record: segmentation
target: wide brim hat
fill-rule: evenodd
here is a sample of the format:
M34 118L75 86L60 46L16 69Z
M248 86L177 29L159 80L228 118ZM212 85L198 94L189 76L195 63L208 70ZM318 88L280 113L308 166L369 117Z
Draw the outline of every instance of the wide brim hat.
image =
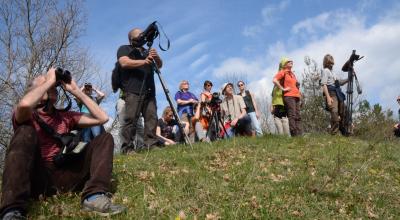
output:
M224 95L225 90L228 85L231 85L233 88L233 83L227 82L228 83L224 83L221 88L221 94Z

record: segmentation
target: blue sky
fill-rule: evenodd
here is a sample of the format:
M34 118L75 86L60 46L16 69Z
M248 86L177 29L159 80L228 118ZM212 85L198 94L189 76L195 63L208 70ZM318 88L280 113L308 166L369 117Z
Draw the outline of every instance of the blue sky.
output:
M367 56L355 66L364 90L363 97L374 103L379 102L386 108L397 109L395 97L400 94L400 76L397 72L400 68L398 56L400 49L400 5L397 1L360 0L354 1L297 0L271 1L229 1L213 0L191 1L186 0L156 1L110 1L88 0L86 6L88 23L86 32L82 40L82 44L88 46L105 78L109 79L116 57L116 52L119 46L127 43L127 32L135 26L144 29L150 23L156 20L160 22L171 41L171 49L166 52L158 51L164 62L164 66L161 70L173 97L177 89L179 81L183 79L189 80L193 92L198 95L206 78L214 82L214 90L218 89L231 73L241 74L247 82L248 86L257 96L269 96L272 87L271 78L276 72L277 65L281 56L288 56L294 60L294 69L300 78L305 66L303 56L307 55L314 59L321 65L323 56L328 52L336 58L336 72L341 73L340 68L353 49L357 49L358 54ZM157 78L156 82L159 113L167 104ZM103 105L113 118L116 95L111 95ZM159 43L156 39L154 46Z

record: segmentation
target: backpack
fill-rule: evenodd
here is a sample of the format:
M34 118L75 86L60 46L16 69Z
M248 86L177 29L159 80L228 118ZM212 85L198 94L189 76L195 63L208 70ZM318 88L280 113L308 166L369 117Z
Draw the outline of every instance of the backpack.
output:
M111 83L113 92L116 93L120 88L122 91L122 86L121 81L122 83L121 75L122 75L121 71L121 67L118 61L117 61L113 70L112 69Z

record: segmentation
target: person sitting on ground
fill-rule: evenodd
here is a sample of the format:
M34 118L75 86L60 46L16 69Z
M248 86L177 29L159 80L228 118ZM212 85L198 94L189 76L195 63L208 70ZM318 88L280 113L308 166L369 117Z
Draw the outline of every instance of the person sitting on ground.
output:
M188 122L188 124L191 120L191 117L193 117L193 105L198 102L197 98L193 93L189 92L189 82L186 80L182 80L180 83L179 90L175 95L175 99L178 105L177 104L178 109L177 107L178 114L182 121Z
M323 94L326 98L326 105L331 115L330 121L331 129L330 133L333 135L337 134L340 130L343 135L347 134L346 133L345 124L345 109L346 109L344 101L345 101L345 94L342 92L340 87L348 82L349 79L341 80L337 77L333 71L334 59L330 54L324 55L323 64L324 68L321 75L321 83L323 91Z
M172 107L167 106L164 110L162 116L163 117L158 120L158 122L156 130L156 134L160 141L165 145L173 145L177 143L182 141L182 137L183 138L179 129L178 123L174 118L173 112L171 108ZM188 134L189 128L189 123L185 122L181 122L183 123L184 131L187 135Z
M86 83L84 85L81 89L82 91L99 105L100 105L101 101L104 99L105 95L103 92L97 89L90 83ZM99 135L103 132L104 132L104 127L101 125L97 125L99 126L94 126L82 129L82 140L86 142L90 142L91 139ZM80 112L83 113L90 114L90 113L88 109L80 100L76 99ZM96 96L93 96L93 90L96 94Z
M2 181L0 215L2 219L22 219L26 214L29 200L33 198L37 199L43 196L48 196L69 191L79 191L83 189L81 196L81 205L84 211L92 211L102 215L121 213L126 209L122 206L113 205L109 197L113 160L114 141L111 135L105 132L93 139L80 154L74 156L71 161L60 164L56 162L62 147L54 132L61 134L69 133L73 129L101 125L108 121L108 116L95 102L82 92L73 79L69 83L61 82L64 89L80 100L88 109L91 114L83 114L78 112L57 110L54 106L57 101L56 77L55 69L51 67L46 76L42 75L35 78L30 85L27 92L19 102L13 112L12 120L14 129L14 133L6 153Z
M221 89L221 93L224 97L221 104L221 111L223 120L228 137L232 137L234 135L241 135L254 136L254 132L252 130L251 125L251 121L250 117L246 114L246 106L244 101L242 97L234 94L233 85L232 83L224 83Z
M204 89L202 93L200 95L200 100L202 103L211 101L212 97L212 95L211 90L213 85L211 81L207 80L206 80L203 85L203 89Z
M286 135L290 136L289 124L287 116L287 112L283 101L283 92L276 86L273 87L272 95L272 99L271 112L273 116L275 125L277 130L278 135Z
M248 90L246 90L245 83L241 80L239 81L238 81L237 85L240 91L238 95L242 96L244 101L246 105L246 111L248 116L250 116L253 130L256 132L257 136L262 136L263 134L259 120L260 116L260 114L257 107L257 104L254 97L256 97Z
M398 123L394 125L394 132L395 136L400 137L400 109L399 107L398 113L399 121ZM400 94L397 98L397 101L400 106Z

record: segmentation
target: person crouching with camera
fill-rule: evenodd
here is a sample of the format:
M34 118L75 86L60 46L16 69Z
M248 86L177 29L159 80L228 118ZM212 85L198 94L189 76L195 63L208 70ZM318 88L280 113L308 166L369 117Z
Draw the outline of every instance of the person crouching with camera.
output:
M27 92L19 102L13 112L12 121L14 129L14 134L8 147L4 163L4 169L2 178L1 199L1 205L0 210L2 219L20 219L27 214L28 201L32 198L39 198L39 196L50 196L60 192L75 191L82 191L81 198L81 205L84 211L92 211L104 215L116 214L125 211L124 207L112 204L109 197L113 160L113 152L114 144L112 136L108 133L103 133L92 140L81 153L74 156L70 162L56 165L55 160L60 153L62 145L55 135L50 134L52 129L53 133L64 134L69 133L72 129L100 125L108 121L108 116L95 102L82 92L73 80L67 83L57 80L55 68L51 68L46 75L42 75L35 78L30 85ZM82 102L88 108L90 115L77 112L57 110L54 106L58 96L56 87L60 82L62 87Z
M251 122L251 118L247 115L246 110L246 106L244 101L242 97L234 94L233 85L232 83L225 83L221 89L221 94L225 96L221 104L221 111L225 127L227 131L227 135L230 137L233 135L240 135L253 136L254 134L252 131Z
M331 115L330 123L331 125L331 129L330 133L333 135L337 134L340 129L342 134L345 134L345 103L344 105L345 98L345 94L342 92L340 87L348 82L348 80L341 80L337 78L333 71L334 59L330 54L324 55L323 64L323 70L321 76L321 83L323 91L323 95L325 96L327 109Z

